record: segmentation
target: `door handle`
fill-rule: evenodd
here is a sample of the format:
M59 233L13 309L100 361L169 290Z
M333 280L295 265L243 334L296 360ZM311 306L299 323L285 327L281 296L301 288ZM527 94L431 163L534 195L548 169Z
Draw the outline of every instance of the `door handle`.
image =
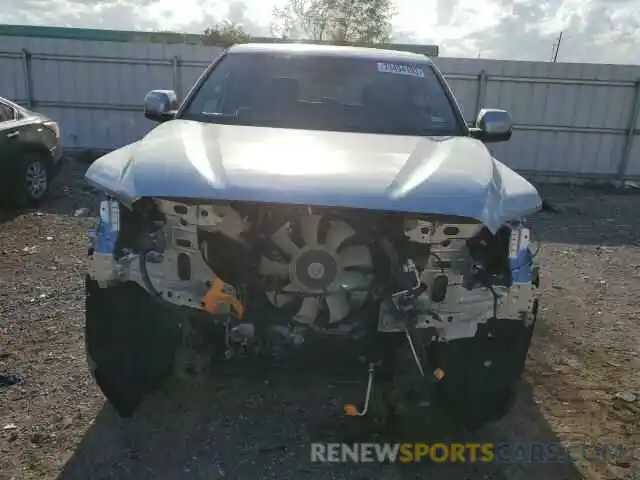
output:
M19 136L20 134L20 132L19 131L15 131L8 134L7 133L7 138L14 138Z

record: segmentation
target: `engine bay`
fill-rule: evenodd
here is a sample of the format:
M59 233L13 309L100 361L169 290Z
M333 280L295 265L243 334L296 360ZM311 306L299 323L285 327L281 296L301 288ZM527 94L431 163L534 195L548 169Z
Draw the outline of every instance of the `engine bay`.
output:
M364 210L241 203L202 203L189 199L143 198L129 210L113 199L101 202L101 220L94 237L88 275L102 286L134 281L159 301L204 312L212 322L226 324L228 349L247 348L265 334L287 344L301 345L309 335L334 335L361 338L370 333L403 333L410 321L412 328L429 330L434 341L445 342L474 336L479 326L493 318L529 322L534 312L537 290L528 229L518 221L504 226L494 235L475 220L437 215L407 216Z

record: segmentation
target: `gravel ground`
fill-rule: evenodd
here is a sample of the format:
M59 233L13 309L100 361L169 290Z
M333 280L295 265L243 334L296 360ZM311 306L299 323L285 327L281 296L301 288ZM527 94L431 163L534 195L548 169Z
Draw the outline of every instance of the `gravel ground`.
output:
M105 402L86 371L83 348L83 276L88 230L96 220L73 214L80 208L89 208L90 217L95 215L95 199L81 181L86 165L72 162L67 166L47 202L38 212L0 212L0 371L18 374L24 379L19 385L0 387L0 479L140 479L213 478L399 479L410 478L451 479L640 479L640 339L638 299L640 292L640 222L636 219L640 197L632 193L553 187L541 189L560 213L541 213L532 221L542 243L543 301L542 311L517 405L505 419L464 440L601 444L628 446L625 455L606 461L591 454L571 464L449 465L385 466L376 464L320 465L309 462L309 442L343 438L338 392L361 396L361 386L338 387L323 383L301 382L219 380L193 395L177 389L147 400L133 420L121 420ZM615 399L620 392L637 398Z

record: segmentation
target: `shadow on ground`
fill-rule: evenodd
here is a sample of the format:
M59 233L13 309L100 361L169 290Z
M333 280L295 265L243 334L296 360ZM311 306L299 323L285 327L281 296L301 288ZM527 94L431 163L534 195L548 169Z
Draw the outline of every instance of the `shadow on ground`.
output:
M98 205L98 196L97 191L90 187L84 180L84 175L89 164L72 159L67 159L59 175L52 183L50 189L41 205L36 208L17 208L9 203L6 199L0 199L0 225L22 215L38 212L46 214L69 216L84 216L97 215Z
M572 464L507 463L383 465L378 463L319 464L310 462L310 443L314 441L347 442L349 435L343 419L337 416L341 395L362 393L360 389L307 382L287 386L261 382L251 383L230 380L200 391L196 396L175 392L150 398L131 420L121 420L108 405L104 406L59 476L59 480L116 478L124 480L161 479L214 479L218 478L251 479L395 479L428 478L432 480L481 479L573 480L582 478ZM481 432L472 434L450 433L438 436L440 440L471 442L559 442L532 399L530 386L523 384L515 407L506 418ZM423 420L417 417L411 419L406 436L392 441L436 441ZM385 441L372 438L362 441Z
M588 246L623 246L640 244L640 224L637 220L637 212L640 199L640 189L628 190L624 189L575 187L555 185L538 185L541 195L554 210L536 213L530 217L534 235L544 243L552 243Z

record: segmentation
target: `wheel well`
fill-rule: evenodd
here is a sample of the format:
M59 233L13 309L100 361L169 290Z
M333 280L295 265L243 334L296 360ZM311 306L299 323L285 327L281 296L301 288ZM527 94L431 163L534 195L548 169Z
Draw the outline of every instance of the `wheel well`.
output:
M34 154L42 157L46 161L46 165L49 169L53 167L53 158L51 153L46 147L39 145L27 145L21 149L19 153L23 158L30 154L32 155Z

